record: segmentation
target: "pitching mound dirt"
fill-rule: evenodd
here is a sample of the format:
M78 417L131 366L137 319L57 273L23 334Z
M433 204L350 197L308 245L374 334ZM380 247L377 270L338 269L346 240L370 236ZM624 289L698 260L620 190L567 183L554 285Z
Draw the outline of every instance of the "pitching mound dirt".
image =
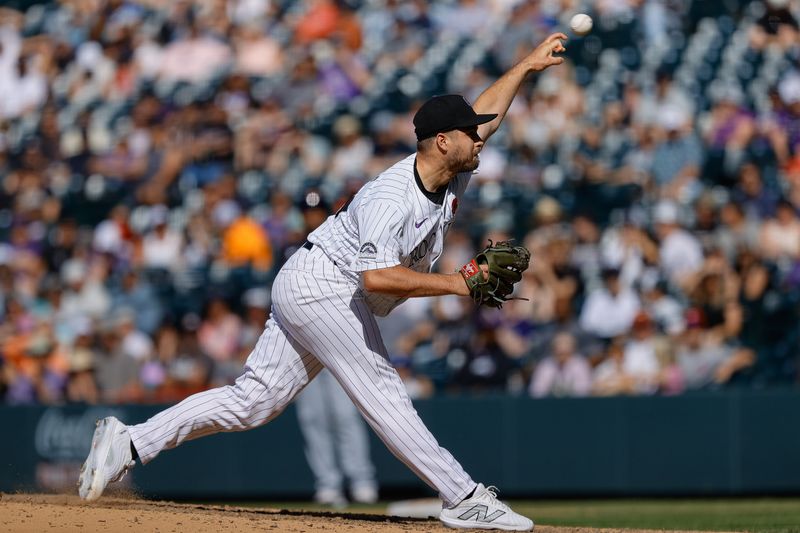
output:
M404 533L453 531L443 527L437 520L427 519L398 518L366 514L307 512L158 502L129 498L105 498L93 503L82 502L76 495L0 494L0 531L12 533L75 532L86 533L95 531L114 532L208 533L266 531L300 533L322 532L331 533L345 532L350 533ZM540 533L635 533L636 530L623 530L537 526L536 531Z

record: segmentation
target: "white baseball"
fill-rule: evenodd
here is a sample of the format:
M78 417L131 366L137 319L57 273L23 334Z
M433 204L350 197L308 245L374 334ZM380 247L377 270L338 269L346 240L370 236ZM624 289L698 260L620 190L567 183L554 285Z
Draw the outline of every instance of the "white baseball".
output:
M591 30L593 26L592 18L588 15L580 13L573 16L570 21L570 27L575 34L581 36L587 35Z

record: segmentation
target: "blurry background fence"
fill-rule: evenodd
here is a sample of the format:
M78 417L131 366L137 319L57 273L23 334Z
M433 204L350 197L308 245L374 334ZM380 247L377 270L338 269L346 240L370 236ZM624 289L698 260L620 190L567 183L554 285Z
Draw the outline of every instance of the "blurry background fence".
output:
M766 392L738 391L670 397L539 400L504 397L438 398L417 402L419 414L476 479L501 486L505 495L553 496L797 494L800 490L800 427L795 420L800 408L800 393L778 390ZM220 435L189 443L142 468L133 469L127 482L139 494L160 498L281 499L310 496L314 486L302 453L303 443L293 414L288 412L265 427L247 433ZM111 408L73 406L0 408L0 424L15 436L0 440L0 491L33 490L71 490L89 445L95 418L111 413L128 422L140 421L158 411L156 406L123 406ZM430 491L378 442L373 442L372 452L383 494L427 495Z

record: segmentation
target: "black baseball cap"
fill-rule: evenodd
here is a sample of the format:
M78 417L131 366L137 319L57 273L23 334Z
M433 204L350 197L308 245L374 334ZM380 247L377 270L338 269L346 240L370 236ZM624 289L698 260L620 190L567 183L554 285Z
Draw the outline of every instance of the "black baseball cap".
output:
M414 116L413 122L418 141L431 137L437 133L475 126L489 122L497 117L497 114L477 114L462 95L440 95L432 97L422 105Z

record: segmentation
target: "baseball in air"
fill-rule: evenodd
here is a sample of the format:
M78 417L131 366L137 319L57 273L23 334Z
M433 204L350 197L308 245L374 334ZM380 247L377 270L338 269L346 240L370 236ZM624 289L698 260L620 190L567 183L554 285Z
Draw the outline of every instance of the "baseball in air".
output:
M570 21L570 28L576 35L580 36L584 36L588 34L591 30L593 26L592 18L588 15L581 13L573 16Z

